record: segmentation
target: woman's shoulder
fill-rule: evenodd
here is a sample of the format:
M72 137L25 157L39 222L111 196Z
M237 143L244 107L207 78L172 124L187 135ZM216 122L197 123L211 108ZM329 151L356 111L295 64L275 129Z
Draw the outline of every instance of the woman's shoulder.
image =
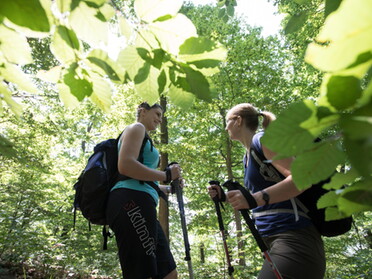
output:
M129 125L125 128L125 131L130 132L128 133L145 132L145 127L142 123L138 122L134 123L133 123Z
M127 126L124 131L122 137L126 139L124 140L132 139L143 138L145 134L145 130L146 131L144 126L142 123L136 122L138 123L134 123Z
M261 137L263 136L263 132L258 132L253 136L252 140L252 144L251 145L255 148L261 150L262 146L261 141Z

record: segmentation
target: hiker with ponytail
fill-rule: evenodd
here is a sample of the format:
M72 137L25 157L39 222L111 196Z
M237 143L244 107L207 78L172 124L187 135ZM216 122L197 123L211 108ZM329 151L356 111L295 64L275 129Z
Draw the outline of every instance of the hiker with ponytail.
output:
M243 103L235 106L229 110L226 116L226 130L232 140L238 141L245 147L246 153L243 160L244 168L244 185L250 198L246 200L246 196L239 190L233 190L226 193L226 200L236 210L251 209L255 225L268 248L272 259L283 278L320 279L324 277L325 269L325 257L324 248L321 236L305 213L296 205L295 198L304 191L298 190L292 179L290 168L293 158L281 158L277 160L273 160L276 154L260 143L265 130L276 117L273 113L259 110L249 103ZM258 276L259 279L277 278L273 272L269 262L265 260ZM265 157L280 174L279 180L269 169L263 168L263 164L258 163L258 157ZM217 185L210 185L207 190L212 199L217 195L222 198L222 188ZM261 122L264 131L258 131Z

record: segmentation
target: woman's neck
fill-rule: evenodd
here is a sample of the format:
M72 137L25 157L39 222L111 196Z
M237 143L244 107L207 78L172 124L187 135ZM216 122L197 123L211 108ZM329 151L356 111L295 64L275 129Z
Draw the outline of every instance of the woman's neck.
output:
M252 139L255 133L248 129L243 129L241 135L241 139L239 141L243 144L247 151L248 149L249 151L252 141Z

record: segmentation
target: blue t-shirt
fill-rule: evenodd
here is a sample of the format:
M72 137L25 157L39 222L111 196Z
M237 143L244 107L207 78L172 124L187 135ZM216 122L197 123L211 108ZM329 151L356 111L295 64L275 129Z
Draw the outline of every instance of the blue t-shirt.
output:
M260 214L263 216L255 216L255 223L259 231L262 236L267 236L290 230L302 228L311 224L311 221L307 218L299 214L299 218L296 222L296 217L294 213L292 201L288 200L281 202L258 207L252 210L254 214L258 215ZM277 183L267 176L260 172L260 166L250 155L247 167L247 155L245 155L243 160L244 166L244 181L245 187L249 189L253 194ZM263 132L258 132L253 137L251 145L259 152L263 154L262 148L260 140L263 135ZM290 213L281 213L275 212L268 214L269 210L288 210ZM299 212L302 209L297 208Z
M121 188L131 189L133 190L142 191L151 195L157 205L159 200L159 196L156 190L152 187L146 183L142 184L139 180L133 179L126 179L128 180L118 181L114 186L111 191ZM154 169L158 168L159 160L159 152L151 143L148 139L144 146L143 151L143 164L148 167ZM121 139L118 144L118 149L120 152ZM158 180L154 182L158 185Z

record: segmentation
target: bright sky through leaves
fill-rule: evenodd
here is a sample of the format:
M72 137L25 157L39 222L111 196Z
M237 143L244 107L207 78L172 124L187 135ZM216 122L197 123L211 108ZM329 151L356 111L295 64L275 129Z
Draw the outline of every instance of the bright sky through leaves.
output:
M237 0L237 6L235 10L236 15L241 15L244 17L248 24L254 27L263 27L262 35L266 37L266 36L278 34L278 32L280 29L280 23L283 16L274 14L277 12L277 8L272 5L273 4L266 1L268 0ZM217 0L188 0L196 5L202 4L200 5L210 4L215 5Z

